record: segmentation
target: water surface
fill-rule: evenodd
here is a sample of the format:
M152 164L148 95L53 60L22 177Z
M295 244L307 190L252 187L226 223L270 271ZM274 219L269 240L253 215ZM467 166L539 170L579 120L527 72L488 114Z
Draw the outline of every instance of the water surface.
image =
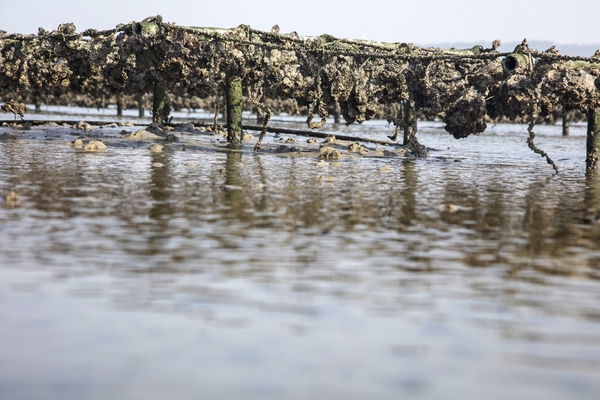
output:
M600 225L588 222L600 208L600 180L585 176L585 126L571 127L571 137L560 137L560 127L537 127L537 144L552 156L561 170L559 174L526 147L526 127L501 124L476 137L456 141L434 123L423 123L418 140L434 149L428 159L347 156L322 168L316 158L253 152L249 143L242 152L177 149L154 155L144 147L112 146L102 154L80 152L51 134L0 143L0 195L12 189L22 197L17 205L0 204L0 398L13 399L269 399L383 399L412 398L437 399L599 399L600 377ZM387 124L376 123L330 130L386 138Z

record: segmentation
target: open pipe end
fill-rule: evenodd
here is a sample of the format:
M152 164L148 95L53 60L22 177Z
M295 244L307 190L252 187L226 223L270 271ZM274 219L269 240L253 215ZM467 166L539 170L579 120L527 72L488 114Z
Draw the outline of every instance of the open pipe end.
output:
M154 17L149 17L145 19L141 22L137 22L132 25L132 30L134 35L141 36L151 36L157 34L159 30L159 26L162 22L162 16L158 15Z
M513 53L506 56L502 61L502 65L504 70L507 74L522 73L531 71L533 67L533 61L528 55L519 53Z

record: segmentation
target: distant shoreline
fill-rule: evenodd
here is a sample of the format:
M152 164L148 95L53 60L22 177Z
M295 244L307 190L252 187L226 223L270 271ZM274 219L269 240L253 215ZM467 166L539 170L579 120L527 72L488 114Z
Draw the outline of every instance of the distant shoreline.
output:
M562 44L550 41L532 40L527 42L531 48L539 51L543 51L553 46L555 46L562 55L583 56L589 57L593 56L596 51L600 49L600 43L596 44L587 44L583 45L575 44ZM470 48L476 45L481 45L485 48L491 48L492 41L485 41L456 42L434 43L416 43L414 44L423 47L433 47L446 49L453 48L461 49L462 48ZM503 42L498 51L503 52L510 52L521 42L511 41L509 42Z

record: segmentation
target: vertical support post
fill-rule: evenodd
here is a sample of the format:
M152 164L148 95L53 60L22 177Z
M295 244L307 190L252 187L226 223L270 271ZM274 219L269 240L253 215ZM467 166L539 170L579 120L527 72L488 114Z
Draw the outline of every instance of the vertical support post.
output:
M35 113L40 113L41 111L41 91L40 89L36 89L37 90L34 90Z
M227 131L227 141L231 144L241 144L243 136L242 129L242 107L243 103L242 86L241 80L228 77L226 85Z
M571 118L570 117L571 113L570 111L566 111L564 107L563 106L562 117L562 135L565 136L569 136L569 127Z
M143 99L143 95L138 93L137 98L138 110L139 116L140 118L144 117L144 108Z
M588 112L587 139L587 144L586 167L587 172L596 172L598 168L598 164L600 157L600 109L590 109Z
M404 102L404 132L403 145L407 145L416 132L416 121L415 108L414 101L411 96L409 99Z
M335 101L333 109L334 121L335 124L339 124L341 121L341 109L340 105L338 101Z
M166 86L163 81L158 81L154 84L153 91L153 117L152 122L154 123L161 124L166 121L167 118L170 111L168 103Z
M562 136L569 136L569 122L567 119L567 113L565 112L563 112L562 125Z
M121 93L117 93L116 97L117 115L119 117L121 117L123 114L123 100L122 95Z

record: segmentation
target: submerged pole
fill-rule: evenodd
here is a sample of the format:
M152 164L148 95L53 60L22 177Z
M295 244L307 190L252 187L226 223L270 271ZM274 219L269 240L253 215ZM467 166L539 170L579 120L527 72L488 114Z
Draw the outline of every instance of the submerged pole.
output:
M140 118L144 117L144 111L143 96L140 94L138 94L137 97L138 113L138 114Z
M562 136L569 136L569 121L567 117L567 113L565 112L563 112L562 125Z
M598 168L598 164L600 157L600 109L590 109L588 112L587 139L587 144L586 167L587 172L596 172Z
M569 131L569 127L571 120L571 112L566 110L564 106L563 105L562 118L562 135L565 136L569 136L570 132Z
M416 124L415 105L411 95L411 98L404 102L404 132L403 145L407 145L410 141L411 137L416 133Z
M242 81L234 78L228 78L226 85L226 97L227 119L227 141L231 144L241 144L243 136L242 129L242 107L243 103L242 86Z
M121 93L118 93L116 96L117 115L119 117L121 117L123 114L123 98Z
M34 95L35 111L36 113L40 113L41 111L41 92L39 89L35 89L37 90L34 90Z
M338 101L335 101L333 109L334 121L335 124L339 124L341 121L341 109L340 105Z
M153 91L153 100L152 121L153 123L162 124L167 118L170 111L167 102L167 95L166 86L163 81L158 81L154 84Z

